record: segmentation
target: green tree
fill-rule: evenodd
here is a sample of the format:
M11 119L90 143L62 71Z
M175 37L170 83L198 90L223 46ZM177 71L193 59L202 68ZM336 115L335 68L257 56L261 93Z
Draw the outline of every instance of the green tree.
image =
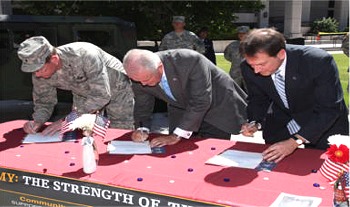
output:
M319 32L338 32L338 28L339 24L336 19L329 17L327 18L323 17L323 18L315 20L312 25L311 31L316 34Z
M207 26L211 31L211 38L218 39L232 38L235 26L231 22L237 18L233 13L241 11L248 12L258 12L264 7L260 0L250 1L245 0L225 1L134 1L85 1L81 0L71 1L22 1L14 1L14 3L20 6L23 10L15 10L14 14L49 15L67 15L71 16L75 15L88 16L114 16L122 18L126 20L135 22L138 34L138 39L143 39L158 40L162 38L164 34L172 30L171 25L171 18L175 15L182 15L186 17L187 29L192 31L196 31L202 26Z

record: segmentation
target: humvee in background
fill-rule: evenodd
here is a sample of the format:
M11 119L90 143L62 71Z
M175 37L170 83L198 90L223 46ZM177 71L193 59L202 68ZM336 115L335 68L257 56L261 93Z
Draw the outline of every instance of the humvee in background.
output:
M115 17L92 17L70 16L35 16L13 15L0 15L0 98L0 122L16 119L29 119L32 113L32 87L31 74L22 72L20 68L21 62L17 55L17 51L20 43L31 36L41 35L47 38L53 46L58 46L69 43L79 41L90 42L100 47L107 52L121 60L127 51L137 47L136 32L135 24ZM58 90L58 101L60 102L57 107L61 109L56 111L56 117L66 113L69 108L72 96L70 92Z

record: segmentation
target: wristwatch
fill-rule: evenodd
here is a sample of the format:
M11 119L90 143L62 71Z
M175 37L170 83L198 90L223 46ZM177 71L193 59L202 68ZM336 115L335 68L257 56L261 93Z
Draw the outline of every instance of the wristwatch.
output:
M302 145L303 144L303 140L302 140L298 138L294 135L292 137L296 142L298 145Z

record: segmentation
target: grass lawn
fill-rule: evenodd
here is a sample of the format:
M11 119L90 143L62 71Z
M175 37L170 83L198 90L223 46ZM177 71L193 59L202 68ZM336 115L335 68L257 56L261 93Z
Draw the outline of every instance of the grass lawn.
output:
M344 94L344 98L347 106L349 106L349 93L347 92L347 88L349 81L349 73L347 72L349 65L349 58L344 54L333 54L333 56L335 60L339 70L339 74ZM229 71L231 64L229 61L225 60L224 56L222 55L217 55L216 54L217 64L219 67L227 72Z

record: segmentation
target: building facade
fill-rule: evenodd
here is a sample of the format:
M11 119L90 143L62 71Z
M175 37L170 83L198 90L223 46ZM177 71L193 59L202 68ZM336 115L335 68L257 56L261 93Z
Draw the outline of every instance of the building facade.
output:
M291 38L299 37L308 32L311 24L314 20L325 17L334 17L339 23L339 31L342 31L349 26L349 0L288 0L284 1L278 0L262 0L266 8L257 14L237 13L238 19L235 23L240 24L248 24L257 27L275 27L284 33L286 37Z

